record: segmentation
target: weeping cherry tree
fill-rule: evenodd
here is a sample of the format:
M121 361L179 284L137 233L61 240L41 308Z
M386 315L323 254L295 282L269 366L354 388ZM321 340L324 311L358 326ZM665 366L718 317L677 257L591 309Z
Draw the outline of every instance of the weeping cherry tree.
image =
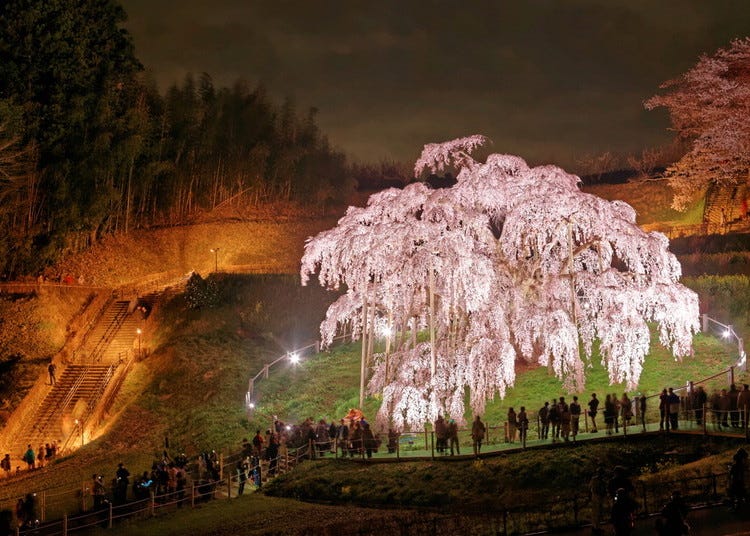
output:
M486 140L480 135L426 146L414 169L418 177L426 168L435 174L450 167L459 170L454 187L433 189L420 182L374 194L364 208L350 207L336 227L309 239L300 266L303 285L316 273L322 287L347 291L329 307L320 332L325 346L345 324L362 340L361 393L370 368L369 393L383 395L378 424L397 427L420 426L442 413L464 423L466 391L474 413L483 413L485 402L514 384L516 360L548 366L570 392L583 391L586 367L591 365L594 341L599 341L599 354L612 382L636 387L650 343L649 321L657 326L661 344L670 348L676 359L692 353L692 335L699 330L698 296L678 282L682 271L663 234L643 232L636 224L634 210L622 201L607 201L579 190L580 179L554 166L529 167L519 156L493 154L480 164L469 153ZM388 336L387 352L371 357L374 336L380 330Z

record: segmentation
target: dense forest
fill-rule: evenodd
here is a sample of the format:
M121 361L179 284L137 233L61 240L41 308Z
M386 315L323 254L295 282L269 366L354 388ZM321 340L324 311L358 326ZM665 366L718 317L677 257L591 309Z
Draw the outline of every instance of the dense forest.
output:
M289 202L318 207L348 193L363 170L348 165L345 156L331 147L316 123L316 109L300 112L290 100L276 104L262 87L238 80L232 87L216 87L209 75L190 76L162 93L136 57L130 35L121 27L127 15L121 6L112 0L10 0L0 3L0 260L0 269L5 276L34 273L66 252L83 249L104 235L158 225L179 225L190 221L193 216L235 198L245 203Z

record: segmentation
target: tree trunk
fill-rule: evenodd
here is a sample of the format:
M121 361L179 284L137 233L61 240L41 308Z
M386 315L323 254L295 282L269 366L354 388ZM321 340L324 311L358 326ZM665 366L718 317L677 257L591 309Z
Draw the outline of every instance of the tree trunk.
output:
M366 339L367 315L367 297L365 294L362 310L362 322L361 345L361 355L360 378L360 385L359 408L361 409L364 404L365 378L366 372L366 352L367 348Z

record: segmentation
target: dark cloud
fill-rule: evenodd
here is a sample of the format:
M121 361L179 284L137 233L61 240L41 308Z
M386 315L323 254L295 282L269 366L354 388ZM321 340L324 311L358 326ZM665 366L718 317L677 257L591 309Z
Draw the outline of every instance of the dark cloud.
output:
M377 3L343 2L220 0L123 0L138 55L163 87L179 81L188 73L208 72L218 84L229 85L239 78L264 83L277 98L292 96L300 108L319 107L319 122L334 144L360 159L414 159L424 143L475 133L484 133L494 140L493 151L517 153L533 162L556 162L568 167L583 154L609 150L625 154L668 141L666 114L642 110L642 101L655 93L660 83L688 69L702 53L710 53L735 38L750 34L750 2L726 0L530 0L522 3L487 0L467 2L386 0Z

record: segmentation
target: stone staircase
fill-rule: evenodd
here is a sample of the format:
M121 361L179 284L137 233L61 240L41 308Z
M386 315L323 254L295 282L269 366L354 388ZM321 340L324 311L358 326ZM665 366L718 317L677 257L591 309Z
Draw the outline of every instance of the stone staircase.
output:
M86 412L95 406L104 388L112 376L117 364L82 365L66 365L61 376L37 409L32 419L28 421L19 436L20 444L16 445L15 451L22 452L29 442L35 450L41 443L61 442L76 429L75 419L82 418Z
M130 301L115 301L110 302L87 335L83 344L75 354L73 363L64 367L55 385L49 391L24 425L13 445L15 451L23 452L29 442L35 450L42 444L57 441L61 448L67 443L74 443L85 421L94 411L120 364L129 357L138 346L139 336L138 330L144 319L138 310L128 313Z
M749 193L747 185L739 184L735 185L721 186L715 185L709 188L706 196L703 220L707 227L707 233L712 234L718 233L722 234L727 232L747 218L747 198Z
M91 363L111 363L121 361L136 345L139 335L137 330L141 327L142 318L139 312L128 313L129 301L113 301L105 310L96 326L91 330L85 342L76 355L76 360Z

